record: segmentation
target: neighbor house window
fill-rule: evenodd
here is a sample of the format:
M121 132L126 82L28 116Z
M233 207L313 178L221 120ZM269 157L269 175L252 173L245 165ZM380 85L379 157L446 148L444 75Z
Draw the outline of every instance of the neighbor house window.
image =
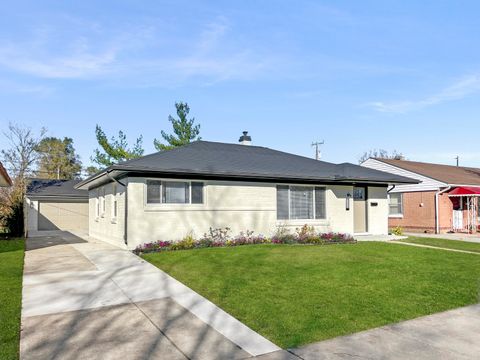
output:
M118 184L114 183L112 185L112 219L116 219L118 210L117 209L117 185Z
M147 204L203 204L203 189L204 185L203 182L174 181L147 180Z
M389 215L403 215L403 194L401 193L390 193L389 196Z
M326 219L326 214L325 191L325 187L301 186L277 185L277 219L282 220L289 220Z

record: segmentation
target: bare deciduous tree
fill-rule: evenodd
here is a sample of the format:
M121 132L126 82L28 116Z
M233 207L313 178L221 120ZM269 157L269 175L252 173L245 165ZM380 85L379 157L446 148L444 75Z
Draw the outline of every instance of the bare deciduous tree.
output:
M0 188L0 226L13 236L20 236L23 231L23 204L26 187L26 177L32 174L33 170L32 168L38 158L37 146L45 134L46 130L42 129L37 137L30 128L24 127L16 124L10 123L7 130L3 134L9 143L9 148L0 150L1 159L7 169L8 169L13 181L13 186L9 188Z
M32 173L32 167L38 159L37 147L46 132L46 128L42 128L38 137L34 134L31 128L25 127L17 124L9 123L8 130L3 132L4 136L8 140L10 147L7 149L1 149L1 155L2 161L9 171L13 178L24 178Z
M358 160L359 164L363 163L366 160L370 158L391 159L397 159L401 160L405 159L404 155L396 150L391 151L393 152L388 152L387 150L381 149L372 149L368 151L367 151L361 156L360 156Z

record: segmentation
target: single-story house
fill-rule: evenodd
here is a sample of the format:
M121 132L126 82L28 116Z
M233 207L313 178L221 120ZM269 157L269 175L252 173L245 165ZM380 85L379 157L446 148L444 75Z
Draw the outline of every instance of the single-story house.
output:
M76 232L82 234L88 234L88 191L76 189L74 186L78 184L80 180L29 179L27 188L24 207L25 227L25 235L37 235L43 231L59 230Z
M79 183L75 187L89 192L89 236L132 249L143 243L161 240L178 240L190 233L199 238L211 228L229 227L233 235L248 229L269 236L281 225L293 231L305 224L313 225L318 231L352 233L388 234L388 213L387 188L389 184L408 184L417 182L408 178L347 163L337 165L263 147L250 145L250 137L245 134L240 139L241 144L196 141L172 150L155 153L109 167Z
M371 158L363 162L362 166L418 180L418 184L405 184L397 185L389 191L389 227L393 228L399 226L408 231L417 232L438 233L454 231L459 232L469 232L476 231L479 223L479 203L478 198L480 194L480 168L453 166L396 159L389 159Z
M0 187L8 187L12 186L12 182L6 170L1 162L0 163Z

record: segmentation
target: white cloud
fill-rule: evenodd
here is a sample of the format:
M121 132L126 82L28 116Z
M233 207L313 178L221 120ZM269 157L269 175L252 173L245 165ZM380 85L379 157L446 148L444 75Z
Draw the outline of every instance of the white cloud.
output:
M95 23L89 29L88 24L83 24L81 33L75 32L65 35L59 40L55 30L42 26L38 27L28 42L0 42L0 66L19 73L45 79L99 79L145 86L171 86L193 78L200 79L204 85L227 80L241 80L254 78L264 70L269 61L257 51L241 45L229 36L230 26L227 18L219 17L204 26L197 36L169 37L165 34L166 30L161 28L140 26L129 31L107 31Z
M427 107L437 105L442 103L461 99L480 91L480 74L472 74L461 79L437 93L422 99L416 100L397 101L385 102L378 101L367 104L375 110L380 112L393 113L404 113L421 109Z
M43 97L51 95L55 91L52 87L44 85L27 83L18 81L13 81L1 79L0 82L0 93L6 93L11 94L9 93L31 94Z

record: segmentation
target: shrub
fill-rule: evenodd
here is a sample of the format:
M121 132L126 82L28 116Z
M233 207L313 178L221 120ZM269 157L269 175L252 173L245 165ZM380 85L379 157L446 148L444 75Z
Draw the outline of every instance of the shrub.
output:
M202 244L208 245L207 244L215 246L226 243L228 239L229 241L230 235L230 231L231 229L227 227L223 228L214 228L210 227L209 232L204 234L202 239L201 240Z
M266 242L266 237L261 234L257 235L254 235L254 231L248 230L245 232L241 232L235 237L231 240L227 241L227 245L231 246L235 246L251 244L261 244Z
M394 235L400 236L403 235L403 228L401 226L397 226L391 230L391 233Z
M171 243L170 248L172 250L180 250L191 249L195 247L196 246L196 242L194 237L192 233L187 234L182 240L175 242Z
M319 235L315 232L315 228L313 226L309 226L306 224L301 227L302 228L297 228L296 231L296 242L301 243L317 243L321 242L321 239Z
M305 225L300 228L297 228L294 234L290 233L285 226L279 226L276 230L275 234L270 239L261 234L255 235L254 231L248 230L241 232L233 238L230 237L230 228L210 228L208 233L205 233L201 239L197 240L194 237L191 232L178 242L164 241L158 241L141 245L133 251L137 254L170 250L183 250L196 248L234 246L238 246L254 244L309 244L316 245L342 243L351 243L355 242L354 238L348 234L330 232L328 233L317 233L312 226Z
M271 243L276 244L292 244L296 242L296 238L294 234L291 234L286 226L282 225L281 225L276 228L276 232L274 234L271 239Z

